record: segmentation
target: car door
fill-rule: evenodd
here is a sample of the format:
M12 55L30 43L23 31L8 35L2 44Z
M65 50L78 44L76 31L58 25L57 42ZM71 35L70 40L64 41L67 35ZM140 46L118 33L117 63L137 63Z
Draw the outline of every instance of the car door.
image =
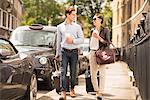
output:
M0 100L7 100L16 99L24 95L27 87L24 83L23 85L23 80L25 69L26 69L25 66L24 60L20 59L20 57L17 52L14 48L12 44L8 41L4 39L1 39L0 37L0 75L1 73L0 78L0 94L3 96L0 96Z

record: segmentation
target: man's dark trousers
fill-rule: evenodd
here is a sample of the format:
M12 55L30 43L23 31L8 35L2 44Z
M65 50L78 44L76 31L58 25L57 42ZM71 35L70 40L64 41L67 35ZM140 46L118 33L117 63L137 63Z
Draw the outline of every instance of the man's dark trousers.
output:
M71 85L71 89L74 89L76 82L77 69L78 55L78 49L74 49L70 50L66 49L62 49L62 59L61 66L60 71L61 69L60 83L61 91L66 91L67 89L66 83L67 85L66 80L66 78L68 66L69 63L70 69L70 77Z

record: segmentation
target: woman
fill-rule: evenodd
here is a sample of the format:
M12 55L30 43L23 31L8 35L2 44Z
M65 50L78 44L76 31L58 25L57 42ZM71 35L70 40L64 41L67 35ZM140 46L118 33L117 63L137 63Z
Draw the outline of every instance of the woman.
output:
M105 80L105 65L98 65L96 61L95 51L98 49L104 48L109 46L109 44L104 41L109 41L109 32L106 28L102 27L103 19L103 17L98 14L97 14L93 17L93 21L94 29L93 27L91 36L90 45L90 55L89 59L90 63L90 68L91 78L94 89L96 93L96 97L100 100L102 100L102 94L104 90ZM100 78L100 84L98 87L97 73L99 70Z

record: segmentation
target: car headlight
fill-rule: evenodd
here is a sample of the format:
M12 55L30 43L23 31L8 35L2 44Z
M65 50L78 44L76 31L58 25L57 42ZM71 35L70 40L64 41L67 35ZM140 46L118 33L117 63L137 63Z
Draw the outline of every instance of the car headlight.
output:
M47 58L45 57L41 57L39 60L40 63L42 64L46 64L47 62Z

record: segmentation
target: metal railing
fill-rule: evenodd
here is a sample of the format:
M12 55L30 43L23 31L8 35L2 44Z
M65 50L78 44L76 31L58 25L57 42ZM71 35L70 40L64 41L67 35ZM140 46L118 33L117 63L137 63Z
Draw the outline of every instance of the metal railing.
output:
M125 52L124 59L128 64L131 70L133 71L136 83L136 85L138 88L140 92L140 94L143 100L150 100L150 12L143 12L143 17L140 21L136 30L136 34L135 32L133 36L132 36L130 40L130 44L125 47Z

